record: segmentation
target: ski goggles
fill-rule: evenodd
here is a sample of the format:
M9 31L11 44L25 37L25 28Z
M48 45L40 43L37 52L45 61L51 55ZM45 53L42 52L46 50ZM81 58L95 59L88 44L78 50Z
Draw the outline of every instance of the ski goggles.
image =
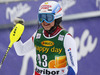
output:
M48 23L50 23L54 21L54 14L48 13L44 14L46 13L42 13L38 15L39 22L42 23L44 21Z

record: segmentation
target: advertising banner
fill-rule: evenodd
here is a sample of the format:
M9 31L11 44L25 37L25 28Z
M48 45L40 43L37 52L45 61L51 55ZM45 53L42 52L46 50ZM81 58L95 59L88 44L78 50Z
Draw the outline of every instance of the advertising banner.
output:
M0 19L0 25L13 23L13 21L16 17L20 17L24 19L26 21L32 21L36 20L38 16L37 17L38 9L39 7L42 2L47 1L45 0L44 0L40 1L42 0L39 0L35 1L26 1L18 2L6 3L0 4L0 14L3 14L1 15L0 16L1 21ZM90 0L92 1L88 0L79 1L81 0L55 0L57 1L62 5L65 16L66 15L81 13L87 12L98 11L99 11L100 7L100 0Z
M0 8L1 6L0 10L0 14L3 14L1 15L0 16L1 19L0 24L8 24L13 23L13 22L16 17L20 17L24 19L25 21L29 21L33 20L34 22L34 18L36 20L37 19L37 15L39 6L43 1L44 0L40 1L29 1L15 2L10 3L0 4Z
M75 39L77 45L78 63L78 75L98 75L100 74L99 67L100 63L99 59L100 55L99 53L100 43L100 39L99 41L100 35L99 36L100 30L100 25L99 27L100 22L100 18L98 16L97 18L93 18L85 19L70 21L64 21L62 22L62 26L72 34L74 39ZM47 1L45 0L37 0L33 1L29 1L15 2L4 4L0 4L0 26L6 24L11 24L15 18L16 17L20 17L24 19L26 21L32 21L37 20L38 10L40 4L44 1ZM33 51L28 53L24 56L17 56L16 51L15 53L14 47L12 47L9 52L6 59L3 64L1 69L0 70L0 75L32 75L34 71L35 57L34 53L35 53L34 49L32 50ZM100 0L59 0L55 0L58 1L63 7L64 15L69 15L73 14L90 12L95 11L99 11L100 9ZM11 29L7 29L3 30L0 30L0 62L5 54L10 41L9 40L9 36ZM37 25L32 26L32 25L30 26L25 28L25 30L21 38L22 41L24 42L30 38L37 29L38 28Z
M99 34L100 32L98 23L99 25L100 21L100 18L92 18L90 19L84 19L75 21L65 22L62 23L63 27L69 31L73 36L76 42L77 46L78 62L78 75L99 75L100 73L98 69L96 68L100 68L98 66L100 65L100 61L98 60L100 56L99 53L99 47L100 49L99 44L100 46L99 40L100 42L99 38L100 38Z

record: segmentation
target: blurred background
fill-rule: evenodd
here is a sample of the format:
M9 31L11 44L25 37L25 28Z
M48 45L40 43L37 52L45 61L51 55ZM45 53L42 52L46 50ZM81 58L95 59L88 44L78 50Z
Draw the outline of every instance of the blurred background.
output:
M63 6L64 15L63 19L62 26L72 34L75 40L77 45L78 65L78 75L100 75L99 66L100 68L100 61L99 59L100 55L99 51L100 47L100 25L99 27L100 21L100 0L54 0L57 1ZM3 57L6 52L8 46L10 42L9 37L10 32L14 25L13 26L13 22L16 17L20 17L24 19L25 21L25 29L23 34L21 38L22 41L24 42L30 38L37 29L38 27L38 21L37 16L39 5L43 2L48 0L0 0L0 63ZM3 64L1 69L0 70L0 75L32 75L34 70L34 60L35 56L33 55L34 51L28 53L24 56L17 56L16 51L15 53L14 47L12 47L9 52L6 59Z

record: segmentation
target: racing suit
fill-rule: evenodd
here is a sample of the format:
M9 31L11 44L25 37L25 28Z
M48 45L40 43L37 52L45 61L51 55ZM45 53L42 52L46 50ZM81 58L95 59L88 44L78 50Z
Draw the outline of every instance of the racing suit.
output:
M23 44L21 40L19 41L14 43L14 47L16 52L19 56L23 56L24 55L28 52L31 51L35 46L36 50L36 62L35 75L76 75L77 73L77 56L76 45L74 40L70 34L65 30L59 27L57 27L55 31L51 34L49 34L42 28L35 32L31 38L24 43Z

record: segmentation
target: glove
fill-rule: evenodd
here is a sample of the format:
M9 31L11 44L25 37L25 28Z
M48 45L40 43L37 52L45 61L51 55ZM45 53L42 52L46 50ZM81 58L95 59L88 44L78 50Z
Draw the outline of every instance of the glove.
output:
M68 71L67 75L75 75L75 73L73 69L71 68L73 67L68 66Z
M14 22L14 26L18 23L22 24L23 26L25 22L23 21L25 20L19 17L18 17L16 18L15 18ZM21 36L17 41L17 43L20 39L21 41Z
M23 19L19 17L17 17L16 19L15 17L14 24L15 26L18 22L19 23L23 25L24 25L24 19Z

